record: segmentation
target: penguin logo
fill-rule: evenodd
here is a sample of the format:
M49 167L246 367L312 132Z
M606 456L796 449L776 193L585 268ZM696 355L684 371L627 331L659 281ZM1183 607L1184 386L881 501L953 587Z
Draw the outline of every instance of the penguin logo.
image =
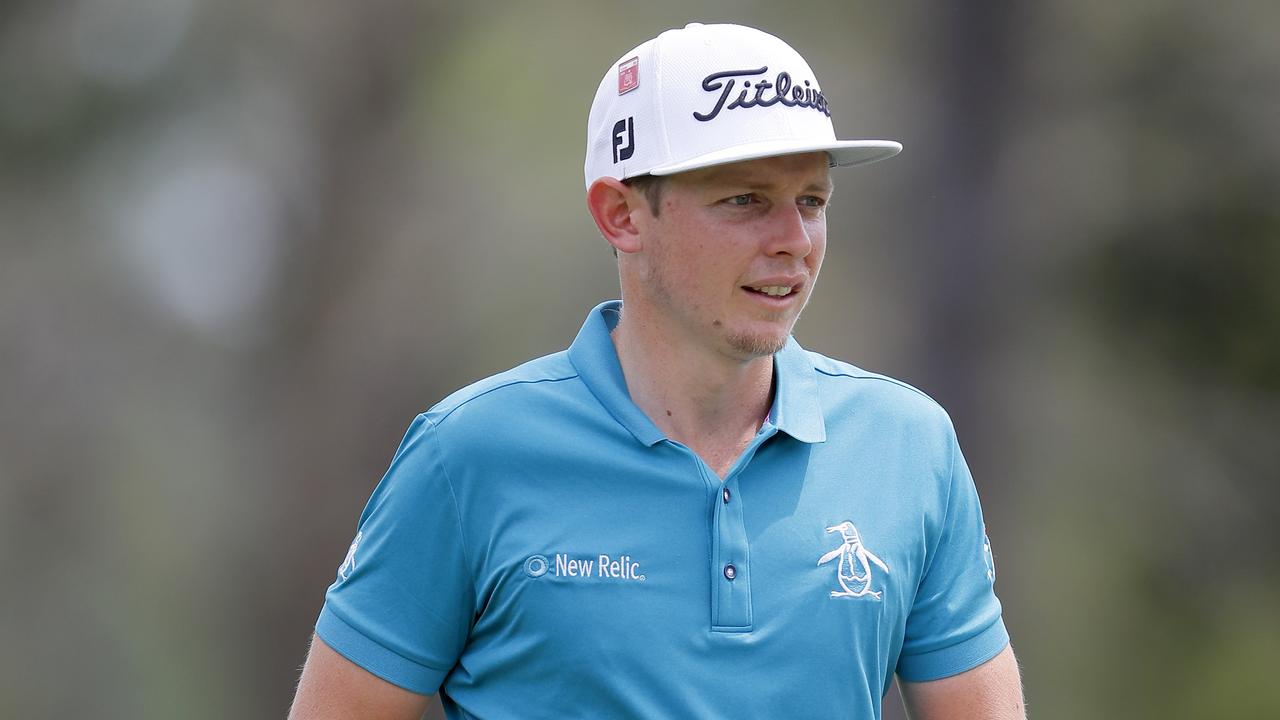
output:
M827 533L841 532L843 544L822 556L816 564L821 565L839 558L837 577L841 590L831 592L829 597L870 597L877 600L881 600L881 592L871 590L871 564L876 565L888 575L890 569L883 561L863 545L859 532L851 522L845 521L837 525L826 528Z

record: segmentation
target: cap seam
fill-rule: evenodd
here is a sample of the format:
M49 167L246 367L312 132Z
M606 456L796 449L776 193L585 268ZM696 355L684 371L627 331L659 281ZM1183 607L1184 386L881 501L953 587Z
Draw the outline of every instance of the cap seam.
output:
M665 106L663 89L664 77L662 59L663 33L655 37L653 53L653 62L655 70L654 93L655 103L657 110L657 122L660 127L662 141L663 157L670 158L671 150ZM662 163L651 162L648 163L647 172Z

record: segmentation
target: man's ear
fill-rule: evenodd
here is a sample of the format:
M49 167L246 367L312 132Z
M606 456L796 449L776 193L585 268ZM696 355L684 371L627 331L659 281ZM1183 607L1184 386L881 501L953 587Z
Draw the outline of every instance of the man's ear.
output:
M587 206L599 230L605 239L617 252L626 253L636 252L641 248L640 229L632 219L639 213L648 214L647 206L640 193L611 177L602 177L594 182L587 190Z

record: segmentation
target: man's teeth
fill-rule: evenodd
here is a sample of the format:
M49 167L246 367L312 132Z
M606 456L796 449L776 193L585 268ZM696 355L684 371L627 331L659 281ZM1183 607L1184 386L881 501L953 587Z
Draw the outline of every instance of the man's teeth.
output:
M762 287L753 288L755 291L769 295L781 297L790 294L793 289L789 286L766 286Z

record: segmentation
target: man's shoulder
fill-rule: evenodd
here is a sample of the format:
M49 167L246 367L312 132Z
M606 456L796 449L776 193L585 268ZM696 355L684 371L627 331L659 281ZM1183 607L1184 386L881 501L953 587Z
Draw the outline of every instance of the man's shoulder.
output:
M477 381L455 391L431 407L425 415L433 424L456 423L465 415L469 421L479 416L497 413L508 414L524 409L531 399L554 397L554 386L578 379L578 374L564 350L556 353L531 360L510 369Z
M944 408L931 396L907 382L879 373L866 370L851 364L811 351L806 351L818 377L824 404L835 407L852 402L861 407L871 406L880 416L891 415L934 423L950 428L951 420Z

